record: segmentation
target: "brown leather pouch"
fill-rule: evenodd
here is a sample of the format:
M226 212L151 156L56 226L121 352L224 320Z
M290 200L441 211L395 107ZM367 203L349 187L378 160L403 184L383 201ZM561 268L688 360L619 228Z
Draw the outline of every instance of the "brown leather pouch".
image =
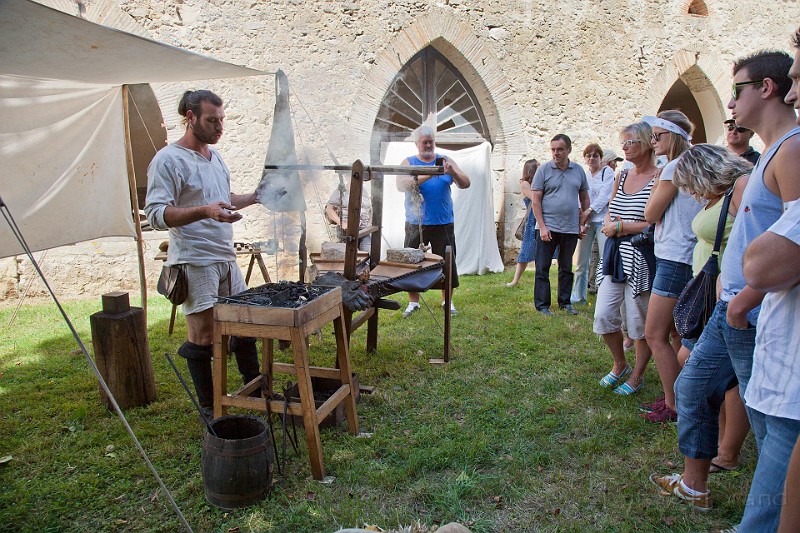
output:
M186 299L188 295L188 282L184 263L175 265L162 267L162 271L157 286L157 292L165 296L174 305L182 304Z

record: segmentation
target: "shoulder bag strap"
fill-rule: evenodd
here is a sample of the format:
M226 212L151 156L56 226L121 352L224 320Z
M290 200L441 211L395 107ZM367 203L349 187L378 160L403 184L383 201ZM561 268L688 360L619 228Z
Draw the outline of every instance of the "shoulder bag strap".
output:
M726 193L722 204L721 209L712 255L719 256L719 252L721 247L721 243L728 215L728 212L735 184Z

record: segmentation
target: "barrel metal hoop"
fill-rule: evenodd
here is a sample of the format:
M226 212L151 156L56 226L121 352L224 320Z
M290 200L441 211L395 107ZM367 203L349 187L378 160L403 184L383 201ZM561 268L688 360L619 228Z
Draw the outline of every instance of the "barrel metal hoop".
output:
M226 457L240 457L250 455L254 455L269 448L271 442L267 441L251 448L234 450L226 450L222 448L215 447L210 444L207 447L215 452L215 455Z

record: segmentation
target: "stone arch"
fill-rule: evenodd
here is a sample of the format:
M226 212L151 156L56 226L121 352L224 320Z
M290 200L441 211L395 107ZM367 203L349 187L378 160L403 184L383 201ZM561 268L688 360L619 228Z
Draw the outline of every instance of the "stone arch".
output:
M516 176L528 151L523 122L518 112L516 97L495 56L481 41L472 28L462 23L447 9L433 7L430 11L402 30L376 55L375 64L367 74L351 106L348 145L361 154L371 153L374 123L385 94L404 65L422 49L430 45L441 53L464 77L479 101L488 127L493 147L491 161L493 180L495 219L498 229L498 241L502 254L513 245L513 224L519 193Z
M643 106L645 114L656 114L663 100L678 79L688 86L701 112L705 127L705 136L708 143L721 143L724 139L723 122L726 118L727 95L730 90L730 66L713 54L682 49L677 52L653 79L646 90Z
M374 122L385 94L400 70L412 57L427 46L432 46L443 55L459 70L471 87L480 103L486 119L494 148L494 160L501 156L503 160L500 168L505 168L506 159L512 165L518 164L527 151L522 121L517 112L517 102L493 54L485 48L471 28L461 23L447 10L433 8L430 12L417 19L414 23L400 31L376 57L375 64L368 73L353 103L350 114L353 138L350 145L356 148L358 153L369 153Z

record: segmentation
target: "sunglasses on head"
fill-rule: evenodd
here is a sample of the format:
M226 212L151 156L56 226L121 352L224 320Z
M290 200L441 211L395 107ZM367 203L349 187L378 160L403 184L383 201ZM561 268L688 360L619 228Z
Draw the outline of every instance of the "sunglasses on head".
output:
M726 125L727 129L729 132L735 130L739 133L744 133L750 131L748 128L741 127L734 124L728 124Z

